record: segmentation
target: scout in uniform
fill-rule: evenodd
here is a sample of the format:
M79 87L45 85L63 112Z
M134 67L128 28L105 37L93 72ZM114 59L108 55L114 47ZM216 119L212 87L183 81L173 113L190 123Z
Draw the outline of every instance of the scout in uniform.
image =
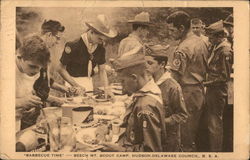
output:
M231 45L226 39L224 30L223 26L223 22L222 20L212 24L206 28L207 34L209 38L209 41L213 44L213 48L211 52L211 56L209 57L208 62L209 68L207 78L205 83L204 83L207 88L206 93L206 101L208 108L208 127L209 133L210 151L215 152L222 151L223 137L223 111L227 101L226 102L227 97L228 89L227 83L230 79L232 60L232 54Z
M165 120L167 136L166 141L167 148L166 152L176 152L180 151L181 140L180 131L180 125L181 123L185 123L188 117L188 115L183 96L181 87L180 86L177 82L177 81L173 79L170 72L165 69L168 59L166 54L166 51L163 46L157 45L149 48L153 49L152 50L146 57L150 72L151 72L156 83L159 87L161 89L164 107L165 107Z
M208 51L206 45L202 39L193 34L190 30L190 16L186 13L181 11L177 11L170 15L167 19L169 34L176 40L181 40L174 54L174 59L171 65L171 69L174 77L180 85L181 85L186 106L189 116L186 123L181 126L181 130L182 144L183 151L196 151L196 145L195 140L197 135L197 131L204 102L204 88L202 84L205 78L207 66L207 59Z
M165 145L165 139L166 135L165 131L164 114L164 109L162 103L161 92L159 88L155 83L146 67L146 61L144 56L139 54L134 54L129 56L123 57L114 61L113 65L118 73L118 77L121 81L123 87L123 91L129 95L133 94L133 100L131 104L127 109L125 114L123 127L127 127L124 136L120 139L118 144L105 143L106 149L112 151L142 152L160 152L164 151Z
M142 40L147 37L149 31L148 31L150 24L151 26L149 15L149 13L145 12L143 12L135 16L134 20L131 20L127 22L132 24L133 31L129 35L129 36L122 40L120 43L118 51L118 57L129 55L133 54L138 53L139 50L143 49L143 44Z
M202 33L203 27L203 22L198 18L193 18L195 19L191 19L191 24L192 32L203 40L207 46L208 48L210 45L208 39L209 38L202 34L204 33Z
M228 41L232 44L233 47L233 40L234 36L233 27L234 26L233 23L233 16L231 13L223 22L224 26L228 33L228 38L227 36Z
M225 107L224 111L225 113L225 117L232 117L233 115L234 94L234 69L233 65L234 61L232 58L232 69L230 77L230 80L227 82L228 86L228 107ZM224 132L224 146L228 146L223 150L228 151L233 151L233 118L225 118L224 121L224 125L228 130ZM231 44L232 52L234 49L233 50L234 34L234 25L233 14L230 14L223 22L224 26L228 33L227 39ZM233 53L234 55L234 52ZM231 147L228 147L229 146Z
M108 38L112 38L116 36L117 32L111 28L108 24L107 17L103 15L98 15L94 22L86 22L87 27L88 25L89 30L81 35L81 37L71 42L66 43L62 56L60 60L59 71L60 75L72 86L80 87L84 90L89 91L93 91L93 87L92 78L91 78L94 74L94 69L97 65L99 68L100 81L104 83L105 93L108 93L107 87L108 83L107 75L105 69L105 62L106 64L105 55L105 49L102 42Z

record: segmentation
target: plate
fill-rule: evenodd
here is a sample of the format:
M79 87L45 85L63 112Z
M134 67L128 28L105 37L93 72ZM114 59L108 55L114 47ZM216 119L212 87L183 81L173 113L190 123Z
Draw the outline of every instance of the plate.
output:
M75 124L73 125L81 128L89 128L97 124L98 124L98 119L94 119L94 120L88 123L83 123L79 125L80 124Z
M107 102L111 101L111 98L97 98L97 96L94 96L94 99L98 102Z
M101 119L108 120L112 120L117 118L117 116L111 115L102 115L94 114L94 119Z
M103 148L104 146L97 144L91 144L86 142L86 139L84 139L85 136L88 140L92 139L95 140L95 134L96 128L85 128L87 129L82 129L78 132L77 132L76 136L76 140L80 143L86 146L87 146L89 151L97 150Z

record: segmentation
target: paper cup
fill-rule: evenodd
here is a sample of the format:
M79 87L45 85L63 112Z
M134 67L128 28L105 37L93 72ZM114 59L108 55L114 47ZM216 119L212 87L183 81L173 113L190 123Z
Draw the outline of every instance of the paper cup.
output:
M85 123L89 123L89 122L93 121L93 107L89 106L82 106L72 109L72 120L74 125L80 125Z
M79 105L77 104L63 104L62 107L62 115L63 117L67 117L72 118L72 109L75 108L79 107Z
M112 121L112 131L113 135L118 135L120 132L120 127L122 123L122 121L118 119L116 119Z

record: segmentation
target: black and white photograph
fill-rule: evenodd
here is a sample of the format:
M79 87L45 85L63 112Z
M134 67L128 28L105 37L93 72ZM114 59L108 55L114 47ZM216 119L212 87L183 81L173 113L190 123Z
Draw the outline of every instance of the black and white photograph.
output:
M236 85L238 60L235 55L250 53L236 53L237 41L235 43L235 24L237 20L235 8L229 5L215 7L207 6L153 6L148 5L124 7L122 3L118 6L64 6L58 6L21 5L13 7L14 27L10 28L14 34L12 39L13 43L12 68L14 86L13 95L14 112L12 122L15 136L13 149L15 153L20 153L28 159L36 157L36 153L45 153L39 157L43 159L46 153L54 158L52 153L57 153L64 158L83 158L85 153L89 156L100 155L94 158L106 159L116 155L112 153L120 153L124 159L143 158L163 158L169 156L179 159L186 158L217 158L220 153L234 153L236 146L241 145L236 141L242 137L236 137L235 126L240 127L236 119L240 116L239 112L235 113L240 107L236 101L235 89ZM149 155L145 152L157 152L162 154Z
M39 147L47 151L94 151L145 152L196 152L200 151L213 152L232 151L233 141L233 52L233 8L178 8L172 7L150 8L42 8L16 7L16 129L18 133L16 151L30 151L35 150Z

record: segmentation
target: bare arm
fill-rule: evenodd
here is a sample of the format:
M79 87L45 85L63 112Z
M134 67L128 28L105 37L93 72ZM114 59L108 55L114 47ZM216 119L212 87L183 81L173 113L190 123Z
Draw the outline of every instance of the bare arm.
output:
M51 87L51 88L59 91L64 92L64 93L69 91L69 88L65 86L59 84L55 82L54 82Z
M78 87L79 86L81 86L79 84L74 81L74 80L69 74L66 70L66 66L61 63L60 63L58 67L58 71L59 73L65 81L67 81L70 85Z

